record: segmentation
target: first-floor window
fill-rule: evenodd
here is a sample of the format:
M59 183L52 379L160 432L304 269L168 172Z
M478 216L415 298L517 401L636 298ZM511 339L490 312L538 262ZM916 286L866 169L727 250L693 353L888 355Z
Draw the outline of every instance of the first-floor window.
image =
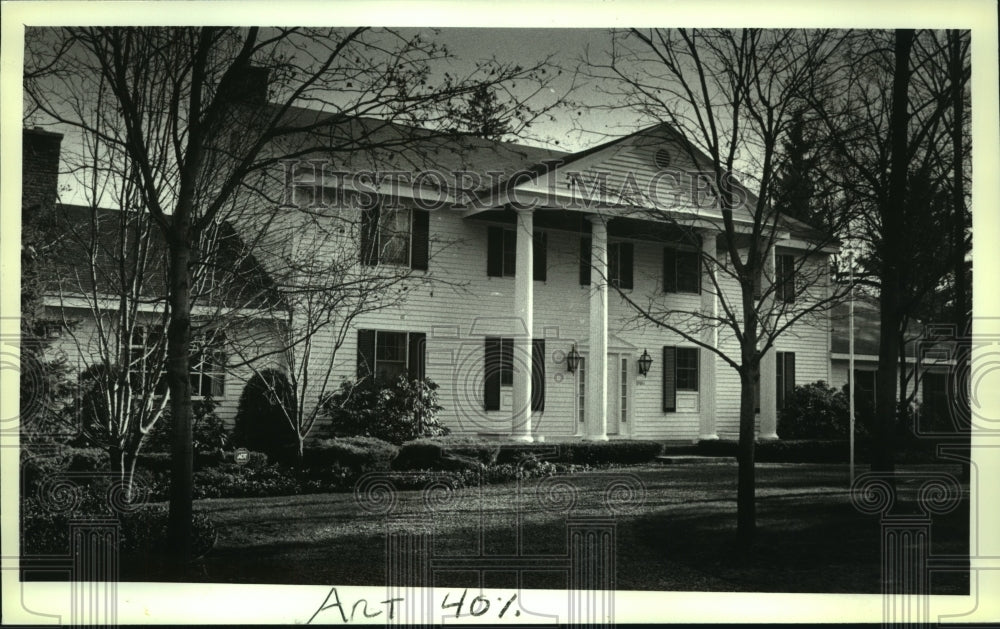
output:
M167 391L167 384L165 374L165 330L160 326L147 326L141 325L135 327L132 332L129 345L129 361L130 379L139 390L147 390L151 388L154 395L164 395ZM225 395L226 355L224 348L224 336L217 334L209 338L202 335L195 335L190 341L189 374L192 398L198 399L210 396L218 398Z
M133 328L130 338L129 347L129 363L130 381L134 389L138 391L147 391L151 388L155 396L166 394L166 381L164 369L164 357L166 351L164 329L159 326L150 326L138 325Z
M581 424L585 422L586 379L586 358L581 357L576 371L577 383L578 411L578 420Z
M698 372L699 348L663 346L663 376L662 387L664 412L677 412L676 397L677 391L698 391Z
M485 337L484 398L484 410L500 410L501 387L513 387L515 366L514 355L514 339L510 337ZM545 363L544 359L545 343L544 339L532 339L531 374L531 411L544 411L545 383Z
M200 340L192 343L193 350L190 361L191 368L190 373L191 392L193 397L205 397L209 396L218 398L224 396L224 391L226 356L220 341L205 342Z
M792 352L777 352L776 357L777 361L776 372L776 391L777 409L780 411L791 397L794 391L795 381L795 354Z
M382 380L394 380L405 373L410 379L423 379L425 369L425 351L426 333L373 330L358 330L358 357L357 361L359 378L373 375Z
M622 423L627 422L628 404L628 358L621 358L620 389L620 394L621 398L620 403L620 418Z

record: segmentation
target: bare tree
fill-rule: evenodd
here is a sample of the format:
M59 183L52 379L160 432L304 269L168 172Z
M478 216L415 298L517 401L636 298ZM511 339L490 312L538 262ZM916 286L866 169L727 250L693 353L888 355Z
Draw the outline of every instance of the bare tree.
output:
M837 167L831 169L843 207L850 207L853 217L845 237L861 250L857 281L879 298L881 316L877 419L878 444L873 468L893 470L893 438L896 422L904 414L917 389L920 375L908 366L907 350L912 323L919 318L943 316L943 310L933 306L940 292L954 296L954 306L967 312L966 259L969 248L969 219L965 203L964 181L968 174L961 166L969 151L966 89L969 69L967 34L916 31L857 31L844 35L851 44L842 50L846 70L831 84L809 92L810 103L823 127L830 158Z
M410 265L376 265L358 264L363 257L360 208L351 208L356 195L344 195L335 190L310 185L304 189L311 198L316 192L327 198L298 199L305 208L266 235L266 258L274 288L280 298L269 303L268 325L253 332L234 335L230 344L240 361L229 363L231 367L245 365L273 395L280 397L279 384L265 377L265 371L276 367L287 375L292 394L290 406L281 405L281 411L297 441L298 457L302 457L304 444L323 412L320 402L335 386L333 375L339 351L358 316L402 304L413 282L433 282L430 274L415 275ZM380 259L385 259L392 244L388 240L381 245Z
M614 98L616 107L629 106L647 123L666 123L671 143L683 157L678 179L691 187L675 208L648 198L631 200L633 205L658 209L632 211L682 228L683 237L700 249L700 264L709 283L700 290L714 296L717 306L690 311L678 308L660 294L643 299L619 290L641 319L671 331L718 356L740 375L739 465L737 499L738 538L745 547L752 543L755 527L754 443L755 439L755 389L762 361L783 333L820 315L842 296L845 288L831 283L826 257L834 249L837 223L818 230L774 211L774 193L786 156L781 149L806 106L801 94L807 85L827 80L840 40L829 32L778 30L677 30L635 30L615 33L608 59L588 59L591 72ZM795 240L794 260L778 268L774 263L776 245Z
M192 475L191 387L189 379L192 324L193 269L203 254L201 244L206 231L224 222L238 195L247 191L266 196L285 187L278 167L283 161L318 155L335 160L379 152L396 153L414 138L399 127L391 134L382 133L395 122L442 129L444 111L482 86L503 85L515 79L540 91L539 68L485 62L468 76L434 73L449 54L420 33L365 29L261 28L205 28L67 28L27 39L25 85L31 114L74 130L102 134L103 141L121 148L135 166L126 172L109 174L130 179L139 190L140 211L147 214L166 242L168 316L166 373L174 430L169 535L174 557L182 566L191 555Z

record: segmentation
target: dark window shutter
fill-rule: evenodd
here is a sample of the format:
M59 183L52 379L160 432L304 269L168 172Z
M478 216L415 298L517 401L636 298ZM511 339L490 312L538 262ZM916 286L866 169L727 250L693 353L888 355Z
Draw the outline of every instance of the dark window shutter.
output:
M517 235L516 230L510 229L502 229L502 275L508 277L515 277L517 264L516 259Z
M698 347L694 348L691 348L692 356L692 361L694 365L693 379L694 383L694 390L698 391L700 386L700 364L702 348Z
M662 382L663 400L663 412L676 412L676 348L669 346L663 346L663 378Z
M633 289L633 267L634 247L634 243L620 243L620 268L619 272L620 282L620 288L625 289Z
M663 288L664 292L673 293L677 293L677 284L676 269L677 261L676 250L669 248L664 248L663 253Z
M676 275L676 292L692 293L696 293L700 292L700 256L698 253L685 251L679 252L674 251Z
M358 335L357 358L357 374L359 379L373 374L375 366L375 338L376 334L374 330L370 330L358 329Z
M795 302L795 261L794 256L788 255L781 255L777 257L779 263L781 288L779 298L785 302Z
M484 410L500 410L501 349L501 339L497 337L486 337L485 343L484 401Z
M696 252L694 255L694 269L695 276L694 281L696 288L696 292L700 294L702 291L702 279L703 275L702 270L702 259L701 254Z
M495 226L488 227L487 270L488 277L503 277L503 228Z
M533 339L532 350L532 376L531 411L544 411L545 401L545 339Z
M546 281L547 277L547 234L544 232L534 232L533 237L533 279L536 281Z
M786 351L783 355L784 359L783 381L784 389L784 395L783 399L786 403L791 397L794 391L795 383L795 353Z
M413 209L412 214L411 253L411 268L417 270L427 270L429 257L429 212L425 210L421 210Z
M580 285L587 286L591 284L591 237L581 237L580 242L580 257L579 280Z
M411 379L423 379L425 376L426 354L426 333L412 332L408 334L408 377Z
M361 263L367 265L377 265L379 261L378 224L379 210L376 206L375 208L361 209L361 245L360 249L361 257Z

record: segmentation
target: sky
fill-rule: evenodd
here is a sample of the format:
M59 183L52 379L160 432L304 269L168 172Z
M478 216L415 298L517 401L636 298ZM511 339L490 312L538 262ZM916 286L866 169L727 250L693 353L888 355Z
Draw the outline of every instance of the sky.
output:
M445 28L439 30L434 40L446 45L461 62L470 66L477 61L495 56L499 60L527 64L539 61L551 55L553 63L564 71L549 84L553 99L573 86L575 77L575 88L569 98L577 105L568 104L553 111L554 120L544 119L533 125L523 139L523 143L572 152L578 151L608 140L610 135L616 137L636 130L636 118L627 111L609 111L599 107L610 104L608 100L586 76L574 74L582 62L585 52L601 57L607 51L610 43L609 29L525 28Z

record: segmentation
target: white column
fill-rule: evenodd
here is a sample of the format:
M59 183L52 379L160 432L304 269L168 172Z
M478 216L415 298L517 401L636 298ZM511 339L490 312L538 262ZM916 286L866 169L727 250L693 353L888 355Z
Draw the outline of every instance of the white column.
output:
M515 316L523 327L515 333L513 345L514 357L512 408L512 431L511 438L517 441L532 442L531 409L532 385L533 286L533 210L518 210L516 222L516 265L514 287L514 302Z
M773 347L761 357L760 370L760 429L758 438L764 440L779 439L776 429L777 421L776 372L777 363L775 350ZM765 279L769 278L772 285L775 280L775 253L773 244L767 255L765 263ZM762 318L770 319L776 294L772 289L762 308Z
M589 298L589 351L586 368L586 405L585 409L587 429L585 438L591 440L607 440L607 356L608 334L607 295L607 229L604 217L592 215L587 217L592 222L591 275L591 284Z
M699 440L718 440L716 429L716 354L709 349L701 348L699 354ZM707 229L701 231L702 252L701 309L706 317L716 318L718 311L718 301L717 290L711 277L714 273L713 262L716 258L716 230ZM718 326L713 323L703 329L700 340L708 346L718 347Z

